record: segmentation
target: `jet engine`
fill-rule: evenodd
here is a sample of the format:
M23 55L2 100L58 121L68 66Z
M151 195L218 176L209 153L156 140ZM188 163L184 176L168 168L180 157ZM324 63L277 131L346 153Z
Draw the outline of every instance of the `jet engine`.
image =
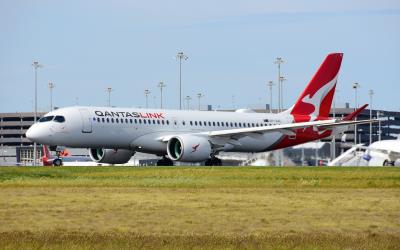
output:
M178 135L180 136L175 136L171 138L168 142L167 147L167 151L169 158L175 161L191 162L195 162L204 161L210 158L210 155L212 151L211 144L206 138L198 136L190 135Z
M89 150L89 154L92 160L99 163L116 164L122 164L128 162L134 153L134 151L123 149L108 149L96 148L92 148L90 149Z

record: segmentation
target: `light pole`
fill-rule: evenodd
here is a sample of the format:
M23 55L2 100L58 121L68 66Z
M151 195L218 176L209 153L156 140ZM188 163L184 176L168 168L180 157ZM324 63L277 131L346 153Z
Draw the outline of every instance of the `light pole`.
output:
M183 53L185 52L179 52L176 56L177 59L179 59L179 108L182 109L182 60L187 60L188 58L188 56Z
M157 86L160 88L160 107L162 110L163 106L163 88L166 87L166 86L163 81L160 81Z
M110 87L107 88L108 96L108 106L111 107L111 92L114 90Z
M190 100L193 99L189 96L186 96L185 100L187 101L187 110L191 109L190 108Z
M269 112L272 113L272 88L274 85L273 81L269 81L267 84L267 85L269 88L269 101L270 105L269 108Z
M281 94L280 98L281 106L281 112L282 112L284 108L283 107L283 82L288 80L283 76L280 77Z
M53 109L53 90L55 86L54 83L50 82L49 81L48 86L50 93L50 111L54 110Z
M144 94L145 94L146 102L146 108L148 108L148 96L151 92L147 89L145 89Z
M281 112L281 99L282 93L281 78L281 64L284 63L283 59L281 57L277 57L275 62L274 63L278 65L278 112Z
M356 110L358 106L358 88L360 88L360 84L359 83L355 83L353 84L353 88L355 91L355 106L354 110ZM358 144L357 143L357 125L354 125L354 145ZM357 120L357 117L355 117L354 120Z
M382 135L381 128L381 123L380 116L381 114L378 110L377 113L378 127L378 140L381 141L381 133Z
M333 134L332 132L333 136L332 134L331 149L331 161L336 158L336 140L334 132ZM336 97L334 94L333 99L332 108L333 110L333 119L336 119ZM338 92L338 90L335 91Z
M37 120L37 69L43 67L43 65L40 65L38 61L34 61L32 65L34 67L35 73L35 102L34 119L35 124ZM37 148L36 142L34 142L34 147L33 152L34 150L33 157L33 166L36 166L37 156L36 148Z
M374 92L371 88L368 93L370 98L370 108L369 106L370 112L370 121L372 118L372 100L374 93ZM371 145L372 141L372 122L370 123L369 132L369 145Z
M198 100L198 110L201 110L201 98L204 97L204 94L200 93L197 94Z

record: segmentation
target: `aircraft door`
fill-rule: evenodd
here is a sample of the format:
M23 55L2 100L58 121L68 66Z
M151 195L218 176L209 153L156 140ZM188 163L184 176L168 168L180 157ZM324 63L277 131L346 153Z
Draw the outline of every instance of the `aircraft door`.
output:
M82 133L92 133L92 123L89 111L86 109L79 109L82 120Z

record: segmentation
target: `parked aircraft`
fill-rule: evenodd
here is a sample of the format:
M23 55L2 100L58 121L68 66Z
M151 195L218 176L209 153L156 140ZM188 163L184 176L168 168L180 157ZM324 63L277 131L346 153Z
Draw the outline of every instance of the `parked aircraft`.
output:
M365 148L365 152L363 158L364 160L368 161L368 166L389 166L400 165L400 140L384 140L378 141L373 143Z
M173 165L173 161L192 162L201 162L205 161L205 165L221 165L222 161L217 156L219 152L258 152L275 150L323 138L345 131L349 125L373 122L373 120L353 121L351 120L367 106L365 105L343 119L329 119L329 112L334 94L343 55L342 53L333 53L328 55L293 106L287 110L278 114L266 113L257 113L171 110L145 109L109 107L66 107L49 112L29 129L26 134L27 138L40 144L84 148L89 148L90 155L93 160L100 163L119 164L127 162L135 152L151 153L163 157L157 165Z

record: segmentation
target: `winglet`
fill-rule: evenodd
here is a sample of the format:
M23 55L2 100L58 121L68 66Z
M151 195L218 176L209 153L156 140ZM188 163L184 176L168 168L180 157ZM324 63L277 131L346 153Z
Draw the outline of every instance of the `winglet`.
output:
M349 114L345 117L344 116L343 121L348 121L352 120L365 109L368 105L369 104L364 104L364 105L353 112Z

